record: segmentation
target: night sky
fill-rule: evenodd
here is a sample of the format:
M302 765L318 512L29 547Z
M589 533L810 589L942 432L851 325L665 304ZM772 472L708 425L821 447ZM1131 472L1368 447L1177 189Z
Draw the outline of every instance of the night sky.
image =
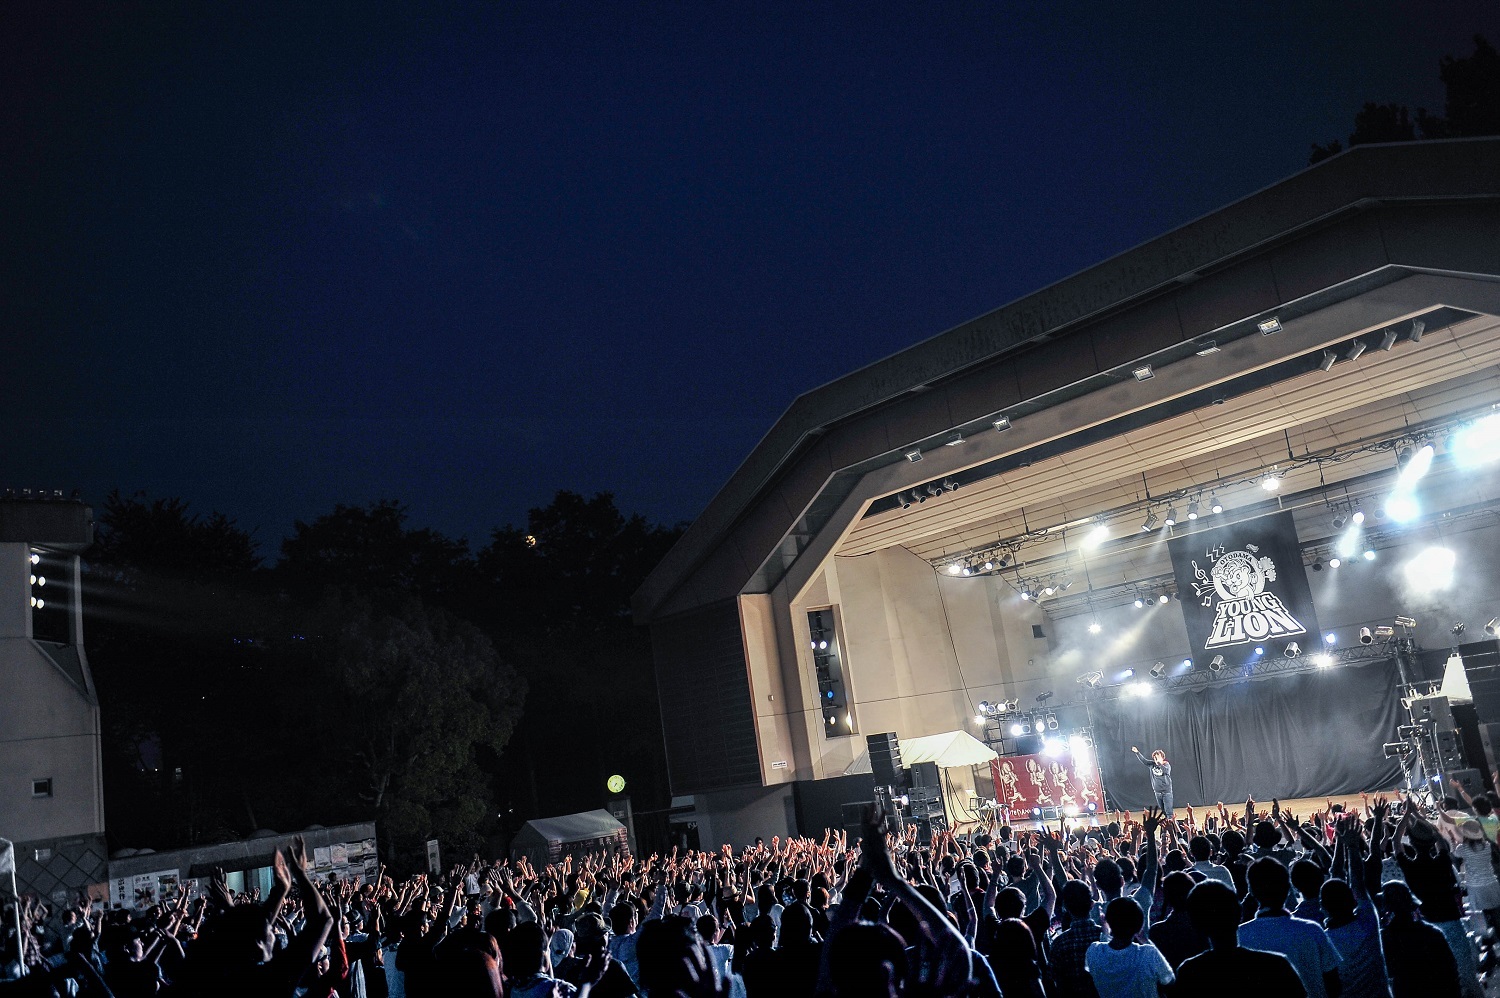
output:
M1500 41L1494 1L1234 4L1052 5L1053 11L974 3L424 3L66 4L10 3L0 15L0 195L5 231L0 277L5 351L0 371L0 486L77 489L97 504L111 488L180 497L237 518L271 554L293 520L389 496L409 503L413 522L479 541L561 489L615 491L621 508L667 522L694 518L796 395L1074 272L1303 168L1311 143L1346 137L1365 99L1442 109L1439 56L1470 54L1475 30Z

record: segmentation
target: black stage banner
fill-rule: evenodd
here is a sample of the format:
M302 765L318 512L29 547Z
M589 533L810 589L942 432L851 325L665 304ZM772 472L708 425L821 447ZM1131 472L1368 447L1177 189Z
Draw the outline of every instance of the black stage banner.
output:
M1253 647L1262 646L1266 655L1282 654L1291 641L1310 654L1320 648L1319 634L1292 514L1285 512L1170 538L1169 548L1194 660L1201 669L1213 655L1223 654L1230 665L1242 664L1253 657Z

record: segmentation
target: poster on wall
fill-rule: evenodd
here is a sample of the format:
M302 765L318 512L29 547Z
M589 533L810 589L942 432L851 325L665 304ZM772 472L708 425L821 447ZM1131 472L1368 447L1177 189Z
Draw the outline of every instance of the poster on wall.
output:
M1232 665L1250 661L1257 646L1267 654L1282 654L1293 641L1300 649L1311 650L1319 633L1292 513L1285 512L1170 538L1168 545L1193 656L1200 666L1219 653Z
M1034 808L1057 808L1068 814L1087 813L1089 803L1101 812L1104 806L1097 762L1092 751L1075 757L1071 750L1053 754L1036 754L1001 757L990 762L997 804L1014 812L1029 811Z

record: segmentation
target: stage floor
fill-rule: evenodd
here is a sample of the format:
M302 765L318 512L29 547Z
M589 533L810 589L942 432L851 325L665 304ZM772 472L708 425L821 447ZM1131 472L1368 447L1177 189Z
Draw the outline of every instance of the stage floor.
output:
M1316 798L1305 798L1280 801L1282 808L1302 820L1318 811L1326 810L1330 802L1344 805L1347 812L1363 809L1364 803L1359 794ZM1232 817L1237 820L1243 816L1245 807L1243 800L1235 804L1224 802ZM1012 827L1032 829L1039 828L1043 823L1033 819L1013 820ZM1195 802L1193 806L1194 817L1201 827L1206 810ZM1116 819L1113 811L1094 816L1100 825ZM1370 801L1381 795L1392 798L1398 794L1395 790L1369 792ZM1181 805L1175 808L1175 817L1181 822L1187 819L1187 807ZM1264 802L1257 799L1256 812L1271 809L1272 800L1268 798ZM1130 813L1135 820L1140 821L1142 812L1137 810ZM1046 827L1057 828L1057 820L1045 821ZM1217 811L1217 801L1208 805L1210 814ZM1067 819L1070 826L1076 825L1080 819ZM959 831L970 830L973 825L965 824Z

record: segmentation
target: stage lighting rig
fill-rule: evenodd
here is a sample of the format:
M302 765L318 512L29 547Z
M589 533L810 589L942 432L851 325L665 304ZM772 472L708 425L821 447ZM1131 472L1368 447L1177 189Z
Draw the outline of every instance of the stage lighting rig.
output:
M1076 681L1080 684L1084 685L1089 688L1097 688L1103 678L1103 673L1100 671L1092 671L1079 676Z

